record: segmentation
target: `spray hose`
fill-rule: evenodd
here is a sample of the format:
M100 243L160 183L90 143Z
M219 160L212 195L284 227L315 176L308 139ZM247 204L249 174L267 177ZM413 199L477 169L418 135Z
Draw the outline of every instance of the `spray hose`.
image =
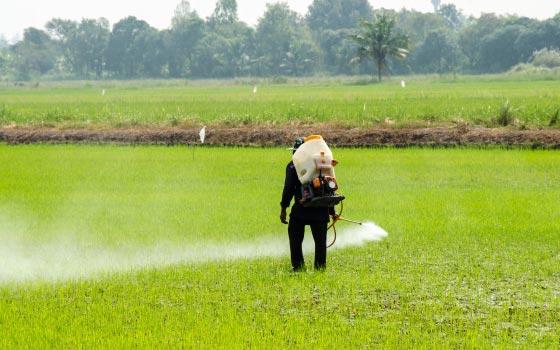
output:
M343 211L343 202L340 202L341 206L340 211L337 215L335 212L335 218L330 226L328 226L327 231L331 229L333 230L333 235L334 235L332 243L327 246L327 248L328 248L332 247L335 243L337 238L336 223L339 221L344 221L349 223L356 224L361 226L365 224L364 223L344 218L341 216Z
M332 229L333 233L333 240L327 247L327 248L331 248L336 242L337 238L336 224L342 214L344 206L343 207L343 202L344 201L340 202L340 210L338 214L334 213L336 214L336 217L327 229L327 232Z

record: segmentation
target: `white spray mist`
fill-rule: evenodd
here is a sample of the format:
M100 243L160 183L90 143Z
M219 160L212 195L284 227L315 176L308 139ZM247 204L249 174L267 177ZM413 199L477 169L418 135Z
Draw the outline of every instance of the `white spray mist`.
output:
M255 259L265 257L280 257L289 255L288 240L287 235L281 234L267 236L255 241L235 243L206 243L187 245L170 242L163 242L154 246L144 246L128 245L116 247L106 247L90 242L78 241L77 236L69 234L61 235L47 243L34 244L20 239L15 225L11 225L11 231L0 231L0 283L37 280L48 281L58 281L96 277L101 274L132 271L148 268L157 268L186 263L199 263L217 261L244 259ZM362 246L369 242L378 241L388 236L387 232L373 223L367 223L361 226L345 226L339 229L336 243L332 249ZM313 252L313 241L308 229L304 250L308 253Z

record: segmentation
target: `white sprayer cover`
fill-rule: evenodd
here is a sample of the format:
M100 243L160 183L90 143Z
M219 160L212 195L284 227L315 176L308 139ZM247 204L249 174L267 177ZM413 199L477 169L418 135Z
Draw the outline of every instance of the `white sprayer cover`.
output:
M294 154L292 159L299 179L302 184L305 184L310 182L320 174L327 176L335 177L333 164L333 156L331 151L322 137L317 135L309 136L306 140L297 150Z

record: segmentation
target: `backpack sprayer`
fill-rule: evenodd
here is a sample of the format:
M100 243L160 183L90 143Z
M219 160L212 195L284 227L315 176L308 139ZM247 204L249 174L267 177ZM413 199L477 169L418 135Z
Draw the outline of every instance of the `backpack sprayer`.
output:
M300 203L305 207L314 207L333 208L340 203L340 212L334 217L336 218L328 228L333 230L334 238L332 243L328 247L333 246L336 241L336 222L339 220L361 225L364 225L359 222L341 218L345 196L336 193L339 189L334 170L338 163L333 157L332 152L322 137L318 135L312 135L305 138L303 143L296 151L293 156L293 162L299 179L302 184L301 190L302 196Z

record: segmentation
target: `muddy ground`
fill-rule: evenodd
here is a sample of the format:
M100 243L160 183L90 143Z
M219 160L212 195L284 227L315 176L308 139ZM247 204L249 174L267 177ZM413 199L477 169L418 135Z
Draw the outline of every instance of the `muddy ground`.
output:
M560 149L560 130L519 130L503 128L490 129L486 128L452 127L422 128L359 128L351 129L329 125L306 126L296 125L270 126L211 127L207 129L206 145L246 146L282 146L291 144L295 137L321 133L330 145L350 147L380 147L385 146L402 147L413 146L436 147L448 147L468 145L481 146L495 145L504 146ZM158 128L142 127L119 129L69 129L30 127L0 127L0 142L11 144L45 143L144 144L185 145L199 143L198 128Z

